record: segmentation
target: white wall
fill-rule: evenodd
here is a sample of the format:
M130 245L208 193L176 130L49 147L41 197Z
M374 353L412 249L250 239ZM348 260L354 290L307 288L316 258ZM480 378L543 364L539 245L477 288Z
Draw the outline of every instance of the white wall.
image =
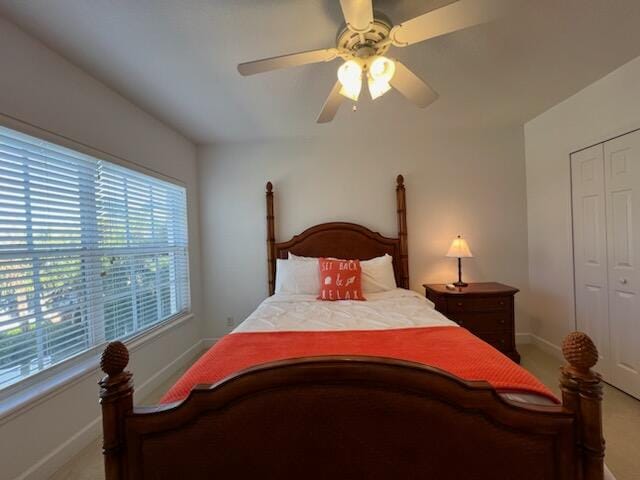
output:
M0 17L0 113L20 120L136 163L182 181L188 188L192 300L195 319L186 322L138 348L133 354L131 365L138 386L153 377L143 391L152 388L170 372L161 370L185 352L196 353L200 344L201 290L195 147L186 139L173 131ZM41 403L14 415L0 419L0 461L2 478L12 478L24 474L31 478L44 478L63 462L79 447L94 438L98 431L97 381L99 372L94 371Z
M560 345L563 336L575 328L571 219L570 165L569 156L572 152L640 127L640 56L529 122L525 126L529 259L529 281L531 292L531 319L532 333L554 346Z
M265 204L264 195L265 181L272 180L275 187L276 239L282 241L317 223L342 220L360 223L389 236L396 236L395 176L404 173L407 192L410 271L411 287L421 292L423 282L448 282L456 279L456 261L443 256L456 233L464 233L476 258L464 262L465 279L474 281L501 281L524 289L518 296L517 329L528 333L528 321L526 313L527 247L523 133L521 127L496 130L426 132L419 138L388 137L383 132L350 141L306 140L202 147L198 152L200 186L202 243L207 252L203 259L205 336L218 337L227 332L226 318L233 316L238 324L267 296Z

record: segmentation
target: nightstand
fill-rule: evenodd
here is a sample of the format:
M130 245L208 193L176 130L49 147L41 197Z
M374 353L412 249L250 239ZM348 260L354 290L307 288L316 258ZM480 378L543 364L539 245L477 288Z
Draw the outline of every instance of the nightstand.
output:
M450 290L446 288L445 284L424 284L427 298L435 304L435 309L456 322L518 363L520 359L515 344L514 309L514 296L520 290L500 283L471 283L466 287Z

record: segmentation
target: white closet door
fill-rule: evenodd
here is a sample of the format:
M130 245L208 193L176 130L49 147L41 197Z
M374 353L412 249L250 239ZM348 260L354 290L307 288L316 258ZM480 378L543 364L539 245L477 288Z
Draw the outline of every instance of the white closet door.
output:
M639 297L640 281L640 132L634 132L605 143L605 180L606 190L609 302L609 316L611 340L611 383L636 397L640 397L640 301Z
M600 358L597 368L605 377L609 377L609 340L606 221L605 213L604 148L602 144L571 154L574 247L576 308L577 328L590 336L598 347Z

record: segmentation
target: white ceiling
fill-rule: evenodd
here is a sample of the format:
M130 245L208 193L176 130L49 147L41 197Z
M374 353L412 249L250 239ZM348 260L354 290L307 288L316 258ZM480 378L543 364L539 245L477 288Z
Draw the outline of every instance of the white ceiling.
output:
M390 52L431 84L442 97L428 109L418 109L393 92L374 102L363 100L354 114L345 103L332 124L317 125L314 120L335 80L337 63L311 65L244 78L235 71L239 62L303 50L334 46L336 32L342 20L338 0L0 0L0 13L126 97L198 143L233 142L275 138L364 135L384 129L387 134L417 134L425 129L480 128L522 123L640 54L640 0L513 0L519 6L511 16L496 22ZM452 1L448 0L374 0L374 6L398 23Z

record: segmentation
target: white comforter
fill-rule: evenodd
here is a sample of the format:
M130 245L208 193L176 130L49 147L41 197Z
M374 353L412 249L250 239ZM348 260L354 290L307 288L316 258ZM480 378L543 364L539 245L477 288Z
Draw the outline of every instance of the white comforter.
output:
M318 301L314 295L284 294L276 294L263 301L254 312L230 333L243 332L310 331L370 330L381 330L416 327L457 326L457 324L435 310L433 303L418 293L404 289L395 289L387 292L366 295L367 301ZM525 393L504 393L503 396L518 401L539 404L553 404L546 397Z
M435 310L433 304L423 296L413 291L398 288L390 291L366 295L367 301L318 301L314 295L277 294L264 300L253 313L232 332L301 331L372 330L416 327L449 326L457 326L457 324Z

